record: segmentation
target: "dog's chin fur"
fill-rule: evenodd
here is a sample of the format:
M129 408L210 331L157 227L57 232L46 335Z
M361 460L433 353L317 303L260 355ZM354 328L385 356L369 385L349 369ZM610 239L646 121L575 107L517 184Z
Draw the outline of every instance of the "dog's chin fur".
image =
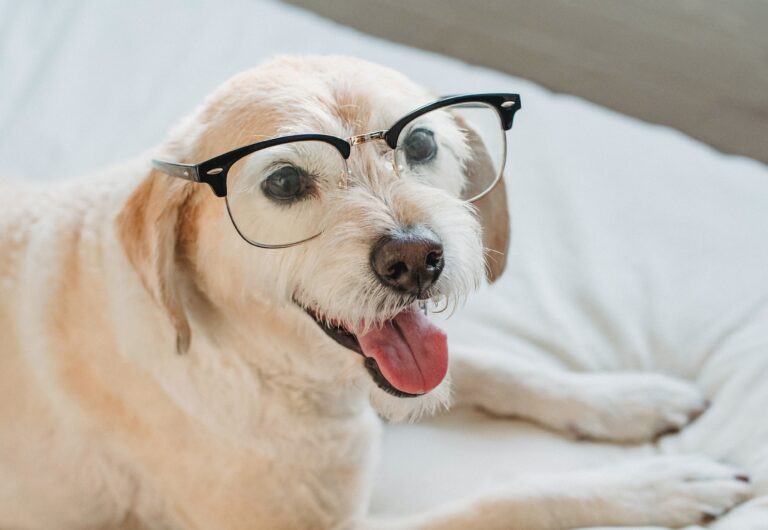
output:
M378 414L383 418L391 422L415 422L421 418L449 408L451 403L451 383L449 374L438 386L428 393L419 396L404 398L395 396L373 385L370 394L370 402Z

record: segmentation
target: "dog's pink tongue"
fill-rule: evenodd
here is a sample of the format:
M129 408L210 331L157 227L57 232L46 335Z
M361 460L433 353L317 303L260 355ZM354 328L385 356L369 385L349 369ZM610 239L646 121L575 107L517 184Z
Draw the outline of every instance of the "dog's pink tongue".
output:
M400 391L413 394L421 394L431 391L445 378L448 366L447 339L445 334L435 326L418 310L411 308L402 312L382 327L358 336L358 341L365 356L374 358L387 381Z

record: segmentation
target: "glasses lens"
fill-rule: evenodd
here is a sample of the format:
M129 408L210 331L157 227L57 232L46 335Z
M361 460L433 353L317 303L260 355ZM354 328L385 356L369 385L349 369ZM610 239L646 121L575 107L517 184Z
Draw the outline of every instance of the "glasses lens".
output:
M468 201L476 199L494 186L501 176L506 156L506 140L499 115L495 108L484 103L469 102L443 107L422 115L410 122L400 134L396 151L397 170L400 175L413 178L447 191Z
M327 143L315 141L302 141L288 143L259 150L237 161L230 169L227 176L227 205L232 221L242 236L251 243L262 246L284 246L304 241L318 235L324 228L329 193L338 189L339 181L346 175L346 162L337 149Z

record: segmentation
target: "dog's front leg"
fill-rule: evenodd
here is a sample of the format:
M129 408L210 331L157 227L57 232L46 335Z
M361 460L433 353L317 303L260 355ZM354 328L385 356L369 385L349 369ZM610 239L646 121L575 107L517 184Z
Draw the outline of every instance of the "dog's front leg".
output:
M618 441L645 441L680 429L705 410L708 403L696 388L689 383L659 374L647 373L575 373L534 364L508 355L471 355L461 351L453 351L451 369L454 388L454 403L479 407L493 414L528 419L577 437Z
M560 530L596 526L660 526L676 528L710 522L734 506L750 497L751 489L746 476L738 470L705 457L688 455L656 457L623 463L610 468L544 476L519 481L514 487L502 488L471 500L462 501L424 513L397 519L370 519L361 528L367 530L463 530L469 528L488 530Z

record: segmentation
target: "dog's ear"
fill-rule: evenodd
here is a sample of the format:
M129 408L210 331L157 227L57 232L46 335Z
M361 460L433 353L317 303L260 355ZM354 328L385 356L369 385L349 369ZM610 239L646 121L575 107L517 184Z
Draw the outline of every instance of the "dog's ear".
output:
M483 241L485 249L485 257L486 271L489 282L493 283L503 272L505 268L510 239L510 223L504 179L503 175L492 191L474 203L483 228ZM465 127L467 134L467 139L473 153L481 153L466 164L465 170L468 181L467 197L482 192L497 174L497 170L480 137L469 127Z
M188 351L191 339L190 325L183 306L179 274L183 241L182 232L185 223L189 223L189 205L192 194L192 185L166 176L153 169L128 199L117 217L117 234L123 248L146 288L158 304L166 310L176 331L176 346L179 353Z
M486 272L489 282L493 283L504 271L506 264L510 240L510 221L508 211L505 184L503 176L493 190L475 203L478 210L483 228L483 236L485 251Z

